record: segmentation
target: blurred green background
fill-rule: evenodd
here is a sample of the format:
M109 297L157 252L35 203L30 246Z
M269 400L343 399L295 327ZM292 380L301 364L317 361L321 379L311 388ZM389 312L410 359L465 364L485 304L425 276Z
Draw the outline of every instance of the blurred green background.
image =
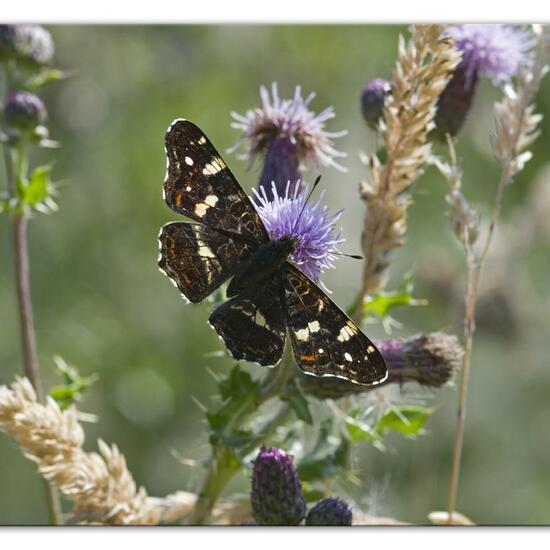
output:
M53 355L58 354L85 374L100 374L79 408L98 415L99 422L86 424L87 450L95 450L97 437L119 445L137 482L154 495L197 489L202 469L180 464L179 457L198 459L207 456L206 428L195 399L206 404L216 385L206 369L223 374L231 364L214 332L206 324L210 305L186 306L168 279L157 270L157 235L161 225L178 217L162 201L161 186L165 171L163 135L173 118L184 117L196 121L223 154L239 136L230 126L230 110L241 113L259 104L259 86L277 81L282 98L292 96L296 85L318 94L310 107L318 112L332 104L337 115L327 129L350 131L335 147L348 153L346 175L331 169L321 169L327 202L333 210L346 209L341 222L346 252L359 253L363 205L358 199L358 182L365 174L357 153L374 149L374 136L362 122L358 105L361 86L372 77L388 75L394 65L399 33L408 33L405 26L310 26L49 26L56 43L57 66L76 72L72 79L51 85L43 92L50 114L50 134L63 145L54 152L54 179L60 183L59 213L33 219L29 232L35 317L41 365L48 384L56 383ZM550 354L549 325L549 225L545 218L550 199L544 169L550 145L550 117L545 116L533 159L505 195L504 225L486 269L473 361L458 509L483 524L550 523L549 431ZM426 434L413 441L390 435L385 454L364 443L357 447L356 462L362 482L352 496L368 512L426 524L428 512L446 507L457 398L456 388L445 388L432 395L438 410L429 420ZM406 246L395 254L389 288L397 286L406 272L413 271L417 297L429 299L429 305L394 312L402 327L393 332L397 337L438 330L462 334L463 253L449 230L443 178L431 167L416 185ZM465 191L486 216L500 174L490 150L492 104L500 92L483 81L458 149L463 165ZM47 522L42 485L32 466L8 438L0 436L0 524L30 524ZM0 383L7 384L22 372L8 218L0 218ZM350 305L358 289L361 264L344 258L323 278L339 305ZM225 152L226 161L247 190L258 182L259 164L247 172L245 162ZM550 113L550 81L547 77L538 99L538 112ZM244 474L231 487L247 491L248 480ZM382 326L373 323L368 335L384 337Z

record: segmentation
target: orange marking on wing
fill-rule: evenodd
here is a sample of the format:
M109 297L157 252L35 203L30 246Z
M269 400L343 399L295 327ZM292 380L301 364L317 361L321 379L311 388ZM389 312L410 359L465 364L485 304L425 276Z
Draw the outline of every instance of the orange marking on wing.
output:
M306 362L314 362L315 360L315 356L311 355L300 355L300 360Z

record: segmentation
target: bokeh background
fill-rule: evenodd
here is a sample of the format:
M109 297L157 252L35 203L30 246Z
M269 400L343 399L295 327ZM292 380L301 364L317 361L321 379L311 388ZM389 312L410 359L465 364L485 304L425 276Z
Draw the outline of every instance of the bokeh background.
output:
M33 293L40 360L48 385L56 382L53 357L58 354L85 374L98 373L100 378L85 397L80 409L98 415L98 422L86 424L88 450L94 450L97 437L119 444L138 483L156 496L182 489L196 489L203 473L200 467L181 464L180 458L202 459L207 455L206 428L197 402L208 403L216 385L207 369L223 374L231 366L215 333L206 326L210 305L186 306L168 279L157 270L157 235L161 225L178 217L162 201L161 186L165 171L163 135L173 118L186 117L198 123L222 153L235 143L239 134L230 127L230 111L241 112L259 104L259 86L278 81L281 97L291 97L297 84L318 95L311 106L317 112L332 104L337 115L327 129L350 131L336 146L347 153L347 174L322 168L326 200L333 210L346 209L341 222L347 252L358 253L363 206L358 199L358 183L365 173L357 154L374 149L374 134L365 127L359 111L359 90L370 78L389 75L395 61L398 35L408 31L402 26L48 26L56 43L58 67L75 71L72 79L49 86L44 95L50 114L51 135L63 145L55 152L54 178L60 183L59 212L32 220L29 230ZM550 117L545 117L532 160L505 195L503 226L486 269L473 360L458 508L483 525L550 523L550 422L549 257L550 227L545 217L550 204L547 163L550 146ZM456 387L434 392L431 403L439 409L428 421L426 434L412 441L389 435L385 454L366 443L358 445L356 461L362 483L351 496L369 512L426 524L428 512L446 507L457 398ZM398 285L405 273L413 271L416 296L429 300L429 305L393 312L402 325L393 335L404 336L441 329L462 334L464 264L462 252L450 231L446 212L445 183L433 167L416 184L406 246L395 254L389 289ZM500 173L491 153L492 104L501 92L483 81L458 149L464 172L465 191L486 216ZM30 524L47 522L42 485L32 465L4 435L0 439L0 524ZM0 217L0 384L10 383L22 371L8 220ZM358 291L361 263L343 257L323 279L340 305L349 306ZM258 182L259 165L249 170L236 154L223 154L246 190ZM537 101L539 113L550 113L550 82L547 78ZM245 492L249 482L243 474L231 487ZM368 335L384 337L383 327L373 323Z

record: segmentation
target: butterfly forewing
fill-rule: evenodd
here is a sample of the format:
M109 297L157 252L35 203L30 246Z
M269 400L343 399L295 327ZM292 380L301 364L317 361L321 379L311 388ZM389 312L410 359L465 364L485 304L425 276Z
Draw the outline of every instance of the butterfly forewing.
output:
M261 287L249 289L216 308L209 318L209 322L219 334L234 358L239 360L244 359L265 366L273 366L279 362L284 350L286 331L284 311L282 306L281 297L282 290L278 272L266 284Z
M286 308L286 321L289 331L297 364L306 373L321 376L337 376L359 384L371 385L383 382L387 376L387 368L383 357L374 345L353 321L312 281L294 266L287 262L284 269L283 279Z
M197 303L203 300L230 277L238 267L240 262L250 255L254 247L247 243L222 234L204 225L192 223L174 222L166 225L162 228L159 238L160 242L160 251L159 266L164 273L173 280L179 289L190 302Z
M188 120L178 119L172 123L166 134L165 145L168 162L167 174L164 183L164 194L167 205L175 211L216 229L240 235L251 242L263 243L269 240L266 230L251 202L217 151L199 128Z

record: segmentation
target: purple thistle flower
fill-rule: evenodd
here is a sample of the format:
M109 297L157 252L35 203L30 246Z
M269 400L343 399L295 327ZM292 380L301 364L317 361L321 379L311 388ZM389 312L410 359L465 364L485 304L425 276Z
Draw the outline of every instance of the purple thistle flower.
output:
M316 95L312 92L304 99L301 94L301 88L297 85L293 99L280 99L277 84L273 82L271 95L265 86L259 88L263 106L248 110L244 116L233 112L231 114L234 120L231 126L242 131L241 136L232 151L244 144L245 150L243 157L252 162L257 156L265 156L265 161L258 188L265 188L269 197L271 192L271 183L275 182L279 196L284 193L288 181L291 181L291 193L300 180L306 167L332 166L341 171L346 170L334 160L347 155L334 149L332 139L345 135L347 131L335 132L325 131L325 122L335 116L332 106L317 114L309 109L309 105Z
M446 34L454 39L455 47L462 52L462 59L461 64L466 75L465 86L469 87L476 75L489 77L495 85L500 85L510 80L522 66L529 62L529 50L534 46L534 36L526 30L511 25L501 24L465 24L463 25L453 25L446 29Z
M293 464L293 457L276 448L269 448L261 447L253 466L251 498L252 515L258 525L284 525L289 526L298 525L304 517L306 510L305 498L297 472Z
M327 206L320 206L325 192L321 193L317 202L304 205L308 192L308 185L304 186L305 193L298 192L301 186L298 181L291 192L291 182L287 183L285 193L280 195L274 182L271 189L273 200L269 200L266 190L262 186L259 193L255 188L253 191L255 195L252 200L268 232L273 239L293 235L299 237L299 244L290 257L293 263L304 273L313 280L318 282L322 271L333 266L338 244L344 242L335 231L335 224L341 215L342 211L330 215Z
M441 141L446 141L446 135L456 136L464 124L471 106L479 77L489 77L495 85L502 85L516 75L520 68L529 63L531 58L529 51L534 44L534 37L528 31L510 25L500 24L467 24L452 26L446 29L446 34L454 38L455 46L462 54L462 60L456 69L450 81L438 100L438 108L435 120L436 128L431 135Z
M336 498L325 498L316 504L307 514L306 521L306 526L351 526L352 522L352 513L350 507L343 500Z
M377 130L379 121L383 114L384 106L386 97L390 94L391 90L390 83L385 79L379 77L368 82L364 87L361 94L361 108L363 116L368 126L373 130Z

